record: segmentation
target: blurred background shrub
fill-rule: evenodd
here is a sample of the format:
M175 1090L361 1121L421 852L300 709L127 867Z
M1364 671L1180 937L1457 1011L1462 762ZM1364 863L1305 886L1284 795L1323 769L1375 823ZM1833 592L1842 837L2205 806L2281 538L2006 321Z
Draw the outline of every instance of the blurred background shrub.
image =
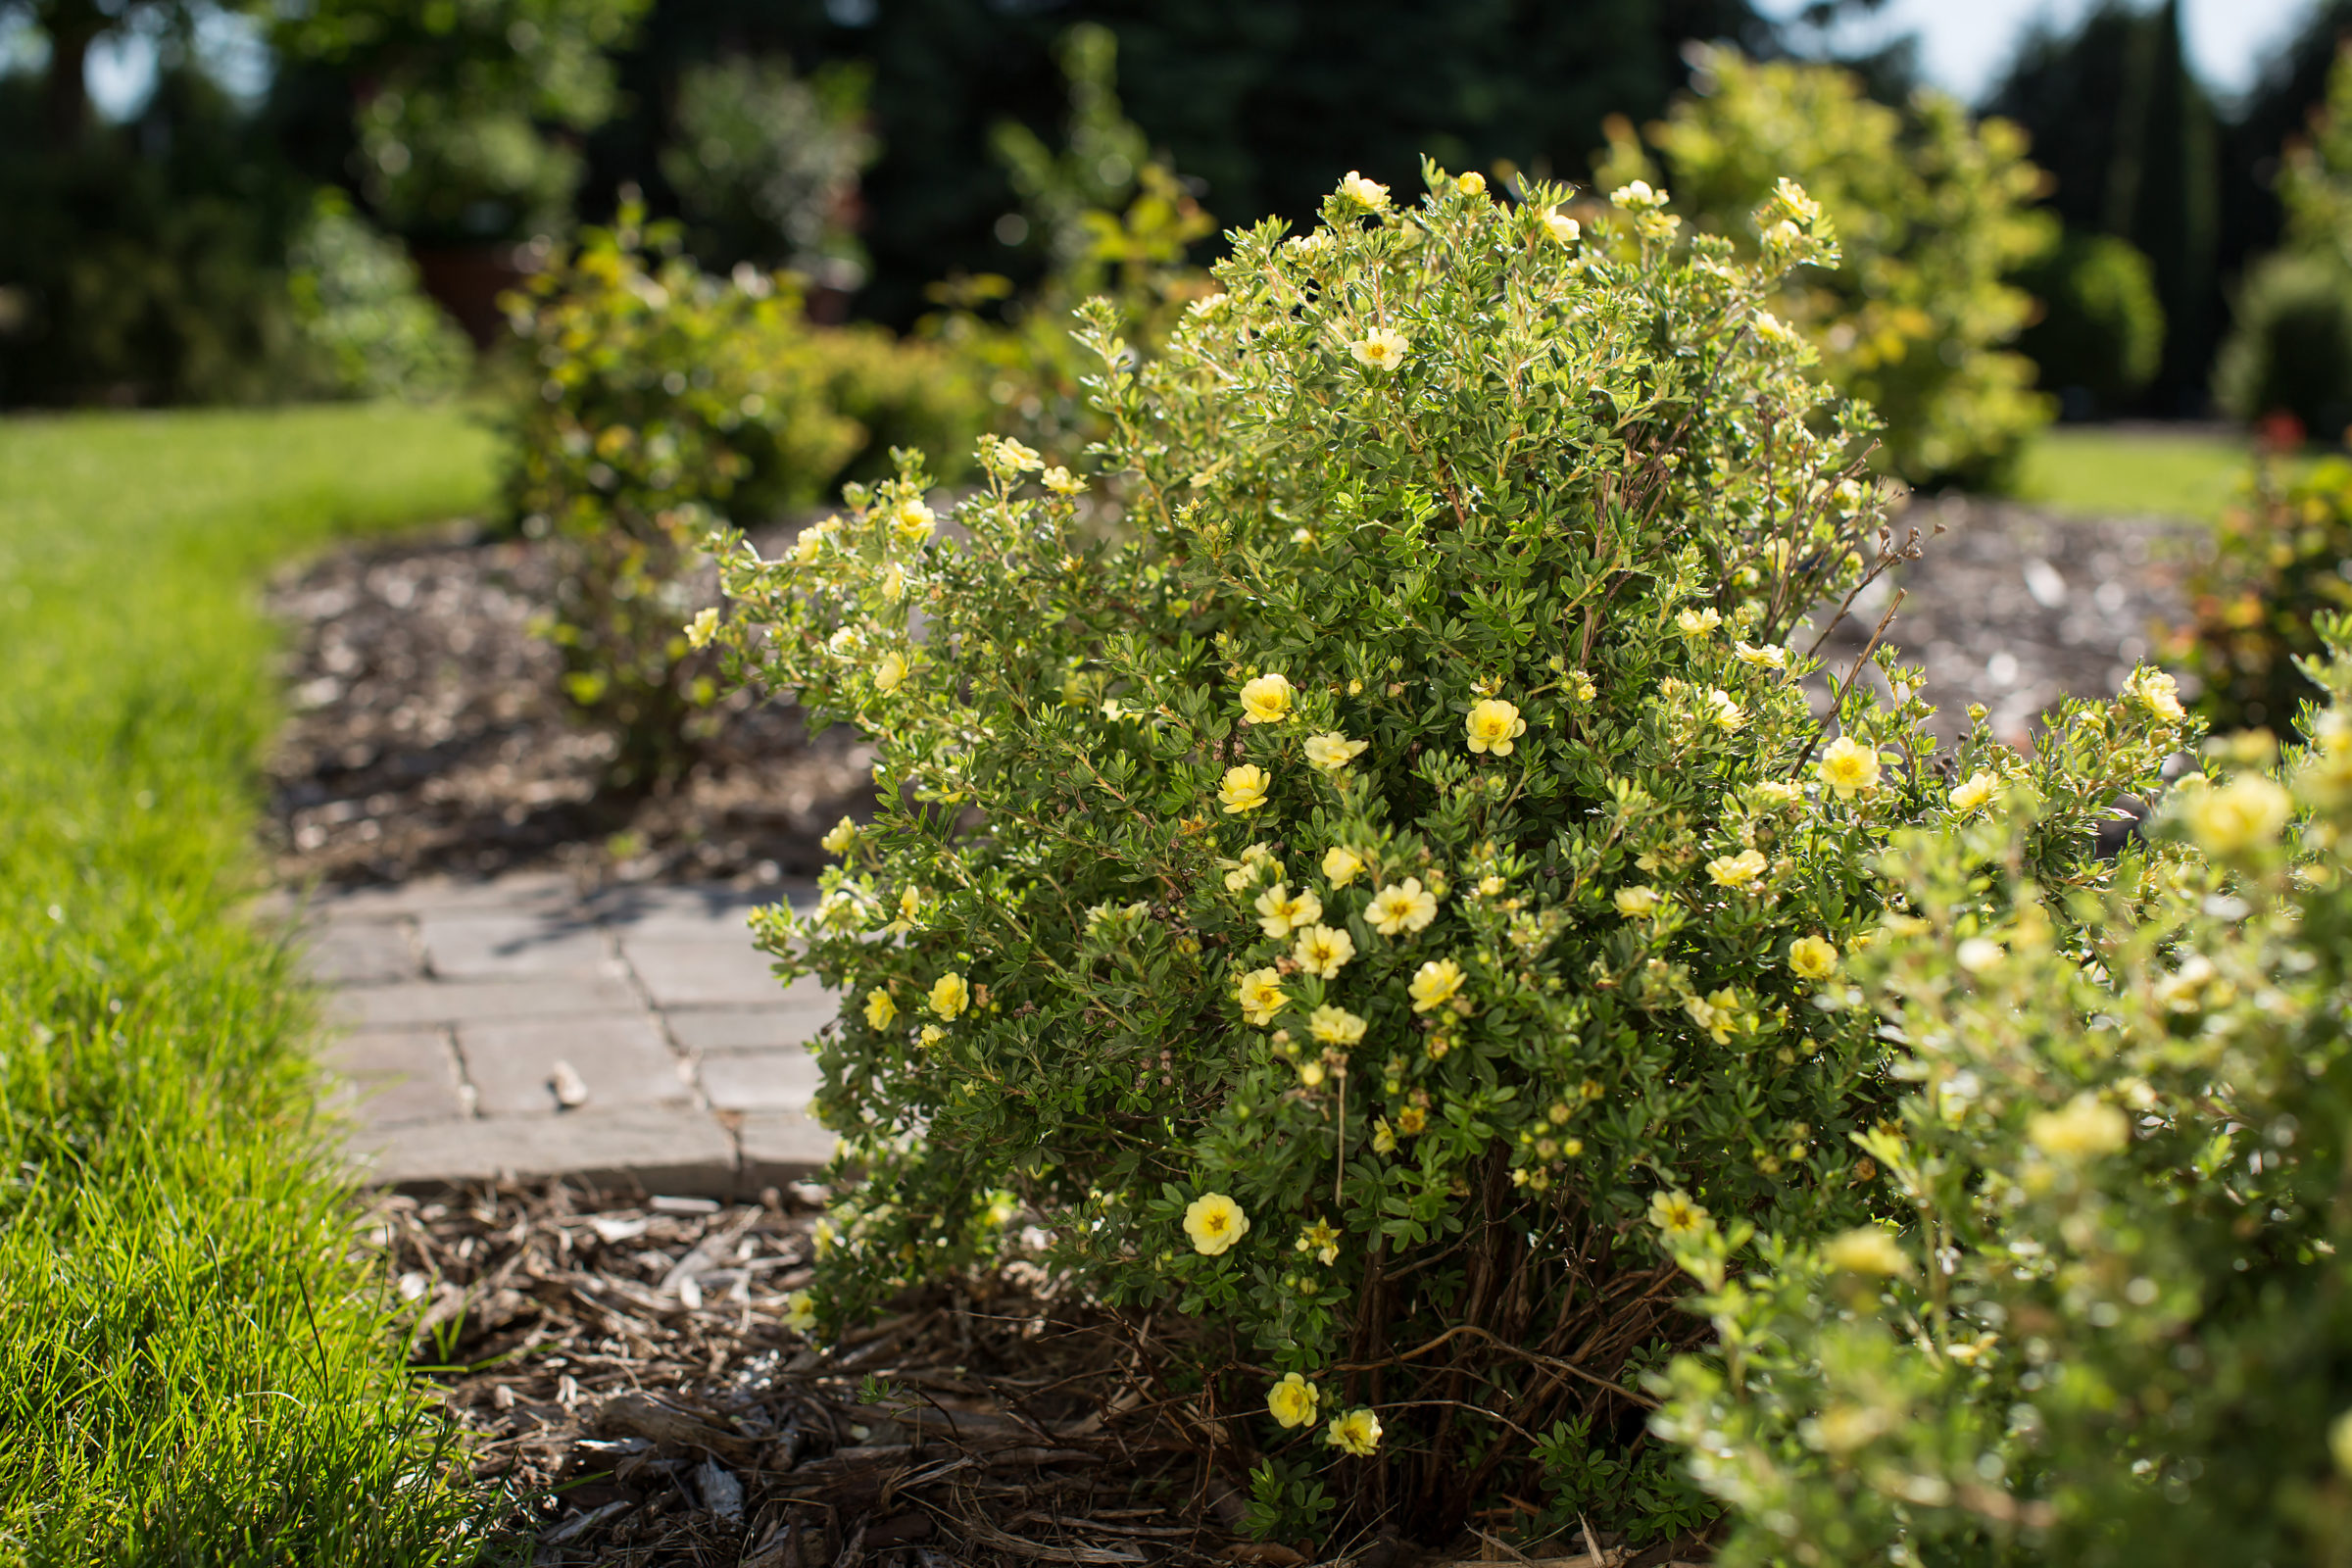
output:
M2352 611L2352 463L2332 458L2288 480L2266 464L2246 499L2228 513L2216 532L2214 554L2191 574L2191 621L2175 636L2172 657L2201 679L2200 706L2218 731L2262 726L2281 734L2293 724L2300 703L2319 699L2320 690L2295 663L2324 652L2316 622L2323 613Z
M1815 341L1833 383L1871 402L1886 421L1884 464L1914 484L2004 485L2026 438L2049 418L2048 400L2033 391L2034 365L2008 349L2034 313L2033 300L2006 277L2048 251L2054 224L2030 207L2044 177L2026 158L2023 133L1997 118L1973 124L1963 106L1946 95L1922 89L1899 108L1870 101L1857 74L1824 66L1747 60L1733 50L1693 50L1694 88L1637 139L1632 123L1616 119L1594 175L1602 191L1640 177L1664 186L1704 230L1726 234L1753 255L1758 238L1747 219L1783 174L1800 181L1835 221L1844 258L1837 270L1804 268L1784 292L1784 312Z
M2037 366L2040 386L2058 397L2061 416L2074 420L2109 416L2129 411L2153 382L2161 366L2166 324L2151 263L2134 245L2114 235L2069 231L2056 246L2016 274L2016 283L2039 300L2039 314L2017 339L2017 349Z
M453 392L465 383L472 367L472 350L454 321L422 292L417 270L404 248L369 225L340 192L327 187L317 194L311 215L289 246L289 292L298 328L318 357L318 374L325 391L346 397L430 397Z

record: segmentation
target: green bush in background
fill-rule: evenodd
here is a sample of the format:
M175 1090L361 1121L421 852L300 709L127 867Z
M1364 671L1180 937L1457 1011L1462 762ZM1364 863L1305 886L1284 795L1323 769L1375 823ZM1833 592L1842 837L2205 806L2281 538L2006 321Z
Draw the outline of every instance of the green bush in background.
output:
M2299 663L2324 652L2317 624L2324 615L2352 609L2352 463L2334 457L2288 480L2266 466L2256 470L2250 494L2226 513L2215 534L2214 554L2190 575L2190 621L2174 637L2173 656L2203 684L2200 708L2218 730L2264 726L2281 734L2294 722L2299 706L2321 695Z
M427 398L453 392L465 383L474 366L472 348L455 322L421 290L416 267L403 248L367 224L338 190L318 193L309 220L294 237L289 253L289 286L296 321L320 362L318 373L325 388L340 396Z
M2013 281L2039 301L2039 315L2016 341L2018 350L2035 363L2041 389L2057 396L2067 417L2078 419L2120 414L2151 384L2161 365L2166 324L2149 259L2127 241L2113 236L2068 232L2058 247L2018 273Z
M2051 399L2033 391L2034 365L2010 349L2033 315L2033 299L2006 279L2048 249L2055 237L2051 220L2029 207L2042 180L2014 125L1994 119L1973 124L1962 104L1923 89L1901 111L1867 99L1853 74L1829 66L1753 62L1727 48L1698 55L1698 90L1682 98L1639 139L1624 120L1615 121L1595 176L1603 191L1639 177L1664 184L1703 230L1726 235L1750 254L1759 242L1746 218L1784 173L1805 185L1834 221L1845 261L1839 270L1802 270L1784 290L1780 309L1815 342L1832 383L1871 404L1885 422L1885 466L1913 483L2004 487L2027 438L2051 417Z
M1662 1431L1690 1445L1699 1479L1742 1517L1719 1560L1729 1565L1899 1562L1923 1567L2180 1568L2211 1563L2339 1564L2352 1557L2352 1041L2342 1022L2352 1004L2352 707L2345 621L2328 616L2321 633L2336 654L2314 670L2334 700L2305 751L2275 771L2268 737L2209 745L2205 765L2165 792L2148 850L2127 850L2103 897L2056 897L2019 859L2017 832L2034 808L2021 790L1959 835L1912 838L1891 861L1906 898L1860 967L1913 1087L1894 1115L1859 1142L1885 1173L1892 1222L1801 1248L1700 1238L1684 1248L1722 1341L1718 1358L1679 1364Z
M661 169L693 223L693 250L707 267L725 268L740 260L789 267L833 289L854 289L866 273L852 222L859 173L880 151L863 124L866 73L839 66L801 79L786 61L737 58L685 70L676 89L673 142L661 153Z

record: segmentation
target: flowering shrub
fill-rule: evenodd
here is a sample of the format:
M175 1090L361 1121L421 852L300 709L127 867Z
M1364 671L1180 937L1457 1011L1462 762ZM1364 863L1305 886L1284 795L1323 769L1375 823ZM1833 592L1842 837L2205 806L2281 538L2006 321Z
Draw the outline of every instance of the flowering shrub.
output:
M699 713L715 694L707 661L694 657L678 626L691 610L684 576L712 521L758 522L813 498L874 439L967 441L977 426L970 384L935 351L861 332L822 333L805 323L793 277L739 269L728 280L707 276L677 251L674 225L645 225L641 209L628 206L613 229L587 229L577 252L531 280L527 296L511 296L512 319L539 379L516 410L507 493L526 532L548 537L561 555L559 596L549 632L565 655L567 692L580 709L619 737L614 782L641 788L676 771L691 756Z
M2025 137L2010 122L1990 118L1973 125L1963 104L1924 89L1901 110L1870 101L1852 74L1825 65L1751 62L1729 48L1709 48L1699 64L1701 93L1678 99L1667 119L1645 131L1670 184L1701 226L1755 246L1746 215L1783 174L1801 180L1834 220L1844 263L1841 270L1798 269L1775 305L1822 350L1824 371L1838 388L1870 402L1886 423L1886 465L1912 482L1998 483L2026 439L2051 417L2051 400L2033 391L2034 366L2008 347L2034 315L2034 300L2004 278L2050 248L2057 235L2049 219L2029 207L2045 175L2025 158ZM1660 175L1629 125L1618 120L1599 172L1604 183Z
M2190 622L2175 636L2173 652L2203 683L2200 709L2218 729L2263 726L2283 732L2294 723L2299 706L2321 695L2299 663L2323 653L2316 620L2352 605L2352 463L2328 458L2280 486L2276 473L2258 470L2247 496L2226 514L2215 533L2214 553L2191 573Z
M951 538L910 466L770 564L738 547L721 564L733 611L715 635L770 685L876 738L881 814L836 830L821 905L804 923L777 909L761 932L790 972L816 972L851 1004L821 1049L821 1108L865 1183L835 1214L819 1308L837 1322L912 1277L1030 1246L1105 1301L1198 1319L1194 1413L1253 1482L1260 1530L1307 1530L1336 1504L1439 1539L1499 1490L1653 1533L1696 1516L1636 1440L1634 1370L1692 1331L1647 1215L1709 1211L1805 1234L1862 1223L1869 1202L1847 1136L1879 1113L1878 1045L1843 969L1881 902L1868 866L1890 825L1982 808L1995 784L2031 778L2051 806L2034 850L2053 886L2076 885L2107 793L2150 773L2172 731L2155 704L2131 699L2095 749L2060 737L2031 763L1973 737L1961 799L1933 770L1913 677L1887 708L1843 671L1825 718L1807 706L1805 613L1859 586L1882 501L1857 475L1869 419L1813 379L1811 349L1763 312L1782 267L1832 259L1811 201L1785 185L1761 219L1774 272L1740 264L1722 239L1680 244L1660 197L1637 185L1588 230L1540 186L1516 206L1437 172L1417 211L1351 175L1309 235L1249 231L1158 357L1138 364L1095 306L1084 328L1109 436L1091 483L995 436Z
M2343 872L2352 807L2352 667L2339 655L2321 674L2337 704L2319 718L2314 745L2274 768L2267 737L2223 741L2165 797L2149 853L2129 852L2105 900L2053 899L2015 858L2027 803L2014 795L1947 844L1923 835L1900 850L1908 907L1858 967L1864 985L1881 989L1912 1090L1886 1123L1862 1137L1904 1219L1806 1247L1758 1247L1755 1273L1725 1283L1745 1237L1714 1232L1679 1244L1722 1340L1721 1359L1678 1363L1660 1430L1692 1446L1698 1476L1745 1519L1725 1563L2116 1564L2339 1562L2352 1543L2351 1213L2342 1198L2352 1135L2352 1059L2342 1019L2352 1002L2352 889ZM2334 649L2352 629L2329 616Z

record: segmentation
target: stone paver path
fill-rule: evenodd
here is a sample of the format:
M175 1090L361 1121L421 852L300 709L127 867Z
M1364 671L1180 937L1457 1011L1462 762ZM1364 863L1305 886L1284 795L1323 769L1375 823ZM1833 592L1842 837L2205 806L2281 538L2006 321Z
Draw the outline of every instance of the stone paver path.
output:
M305 909L312 972L331 989L329 1063L347 1079L361 1158L378 1183L417 1186L453 1180L564 1175L674 1194L739 1195L806 1176L831 1156L834 1139L807 1114L818 1077L807 1045L834 1014L833 1000L809 979L781 986L744 925L757 905L813 899L808 887L748 892L719 886L618 887L584 897L563 875L520 873L477 883L425 880L395 888L320 893Z

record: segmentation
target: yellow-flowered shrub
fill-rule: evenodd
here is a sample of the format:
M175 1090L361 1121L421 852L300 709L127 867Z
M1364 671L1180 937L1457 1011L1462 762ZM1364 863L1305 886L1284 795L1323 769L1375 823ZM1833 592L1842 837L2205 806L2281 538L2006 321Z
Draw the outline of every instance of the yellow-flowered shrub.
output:
M2336 1564L2352 1550L2352 664L2343 657L2352 622L2326 614L2311 743L2277 759L2267 735L2223 738L2157 802L2147 848L2128 848L2103 898L2057 894L2019 856L2033 802L2009 792L1953 834L1902 840L1890 868L1905 902L1856 966L1900 1053L1905 1099L1860 1145L1882 1170L1891 1222L1808 1248L1706 1230L1676 1241L1721 1337L1718 1354L1677 1363L1659 1433L1690 1445L1698 1475L1742 1520L1717 1560L1727 1564L2116 1567L2213 1563Z
M1108 436L1090 492L1013 441L983 440L984 491L938 518L919 471L848 494L848 510L778 563L728 555L725 643L766 683L875 737L881 814L842 839L817 910L761 926L784 965L862 999L822 1043L820 1111L846 1138L844 1201L818 1296L838 1322L906 1281L1005 1249L1035 1251L1100 1300L1193 1322L1193 1347L1166 1368L1230 1466L1254 1472L1253 1524L1295 1538L1346 1517L1442 1539L1497 1494L1545 1498L1551 1521L1665 1535L1706 1514L1639 1433L1641 1369L1696 1333L1648 1215L1743 1216L1801 1235L1860 1226L1873 1212L1848 1137L1884 1111L1879 1041L1840 966L1883 904L1869 865L1893 825L1956 815L1910 674L1889 706L1844 670L1823 716L1807 703L1811 608L1856 588L1883 517L1861 466L1870 420L1822 387L1802 339L1757 330L1782 267L1832 260L1801 190L1774 197L1769 273L1713 239L1685 244L1645 191L1586 228L1560 216L1555 188L1511 203L1437 172L1415 209L1352 177L1310 234L1248 231L1159 355L1138 364L1099 309L1084 325ZM1959 762L2046 799L2035 854L2051 886L2089 885L2096 813L2119 786L2145 782L2175 730L2138 695L2074 715L2033 760L1973 735Z

